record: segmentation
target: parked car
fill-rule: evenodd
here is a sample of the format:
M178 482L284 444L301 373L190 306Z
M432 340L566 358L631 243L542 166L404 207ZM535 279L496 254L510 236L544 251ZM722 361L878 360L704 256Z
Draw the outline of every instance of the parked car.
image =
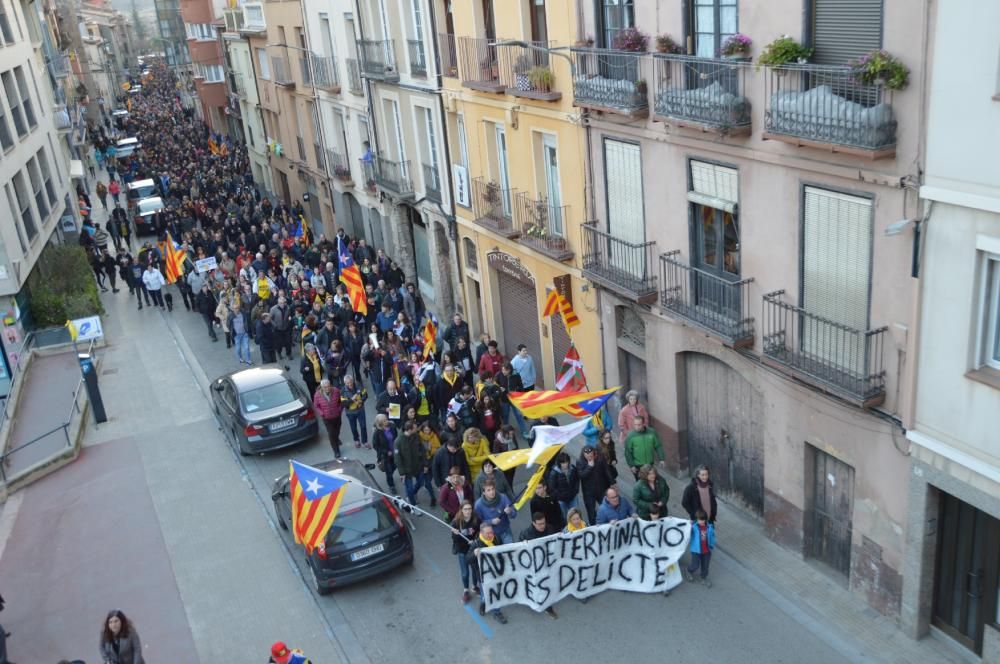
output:
M233 372L216 379L212 386L212 401L224 432L242 455L267 452L313 440L319 430L311 400L297 383L288 379L279 368L250 368Z
M120 159L131 156L141 145L137 137L130 137L117 141L115 148L115 156Z
M151 197L157 194L159 188L153 179L144 179L131 182L127 185L127 206L130 211L134 210L140 200Z
M379 486L369 472L374 464L362 465L358 460L342 459L319 464L314 466L329 473L341 474L352 481L345 488L346 492L338 512L325 540L307 559L317 592L322 595L330 593L333 589L383 574L401 565L412 564L414 557L412 535L396 502L368 490L368 486ZM287 531L291 518L289 476L285 475L275 480L272 495L276 517L280 526Z
M159 195L142 199L136 204L133 220L137 235L142 235L157 232L152 223L152 216L157 212L164 209L165 205Z

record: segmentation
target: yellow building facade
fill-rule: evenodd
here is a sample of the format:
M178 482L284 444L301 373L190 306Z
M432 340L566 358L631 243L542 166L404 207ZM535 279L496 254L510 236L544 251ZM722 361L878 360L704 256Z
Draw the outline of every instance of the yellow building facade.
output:
M581 225L589 219L585 188L586 145L579 111L572 106L572 79L568 48L576 39L576 18L571 0L486 0L479 2L455 3L446 23L453 34L440 35L444 90L461 259L462 288L472 329L489 333L509 357L522 342L534 358L540 383L550 389L572 341L580 355L591 388L604 387L596 293L581 276L582 250ZM558 315L543 320L540 315L550 290L557 289L570 300L581 323L568 333Z

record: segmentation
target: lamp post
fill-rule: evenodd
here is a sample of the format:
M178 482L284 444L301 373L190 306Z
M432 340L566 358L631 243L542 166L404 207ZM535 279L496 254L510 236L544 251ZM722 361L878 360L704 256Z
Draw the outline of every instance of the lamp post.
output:
M564 52L567 47L557 47L553 48L540 46L521 40L500 40L489 43L493 46L499 47L504 46L515 46L538 52L554 55L565 59L569 62L571 74L571 77L575 78L576 74L575 62L571 56Z

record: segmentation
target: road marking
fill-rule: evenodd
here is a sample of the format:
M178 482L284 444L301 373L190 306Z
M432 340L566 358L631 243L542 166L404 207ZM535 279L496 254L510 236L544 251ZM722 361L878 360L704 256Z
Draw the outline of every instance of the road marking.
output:
M427 557L426 559L431 569L436 575L440 575L442 571L440 567L432 557Z
M474 609L470 604L466 604L464 607L466 611L480 628L486 638L492 640L493 636L493 632L483 617L478 614L478 609Z
M2 508L2 513L0 513L0 558L2 558L6 545L12 531L22 502L25 489L23 489L8 496L8 497Z

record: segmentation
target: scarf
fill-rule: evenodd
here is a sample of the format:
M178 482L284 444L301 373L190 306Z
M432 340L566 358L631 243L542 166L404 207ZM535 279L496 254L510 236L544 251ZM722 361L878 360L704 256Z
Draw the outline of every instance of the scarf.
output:
M702 483L701 480L696 478L696 483L698 490L702 510L707 514L709 521L715 516L712 513L711 504L711 496L710 491L711 483L709 482Z
M581 525L575 528L572 523L568 523L566 527L567 532L575 532L583 529L587 527L586 523L581 521Z
M486 547L490 547L495 546L495 539L491 540L486 540L482 538L484 537L480 534L478 538L482 545Z
M312 365L313 369L313 373L316 381L319 382L322 378L321 365L319 361L318 355L313 356L308 354L306 356L309 361Z

